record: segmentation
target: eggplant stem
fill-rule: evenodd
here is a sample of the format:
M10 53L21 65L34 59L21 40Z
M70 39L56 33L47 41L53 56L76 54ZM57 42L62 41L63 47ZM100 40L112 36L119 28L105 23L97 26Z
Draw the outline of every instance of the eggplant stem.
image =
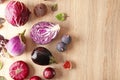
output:
M50 56L50 59L49 64L56 63L58 63L54 60L56 59L52 56Z

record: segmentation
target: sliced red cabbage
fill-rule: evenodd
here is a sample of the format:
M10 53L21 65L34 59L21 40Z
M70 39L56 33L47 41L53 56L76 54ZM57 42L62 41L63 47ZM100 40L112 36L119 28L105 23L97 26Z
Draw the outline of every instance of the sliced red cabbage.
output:
M46 44L52 41L57 35L60 29L60 28L59 24L57 24L49 22L41 21L43 22L39 22L32 26L34 27L31 28L30 35L33 41L38 44L43 44L41 45Z

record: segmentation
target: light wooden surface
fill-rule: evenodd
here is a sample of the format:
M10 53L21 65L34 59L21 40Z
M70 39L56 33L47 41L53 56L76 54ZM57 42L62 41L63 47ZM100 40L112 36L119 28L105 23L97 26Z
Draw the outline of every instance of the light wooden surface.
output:
M57 60L58 64L48 65L54 67L56 70L57 75L52 79L50 80L120 80L120 0L53 0L49 1L37 0L19 0L25 3L32 12L34 6L38 3L44 3L48 5L48 6L55 3L58 3L58 7L59 7L58 11L53 13L54 12L49 11L47 15L41 18L39 18L35 17L33 13L32 13L29 21L24 26L17 28L13 27L9 24L7 22L5 23L3 28L0 29L0 34L3 34L6 38L10 39L13 36L26 29L27 31L25 35L27 40L27 48L23 55L13 58L10 59L6 58L0 58L1 61L3 61L4 65L3 69L0 71L0 75L6 76L5 77L9 80L11 80L8 70L9 70L9 66L15 61L19 60L23 60L29 64L30 70L30 74L27 78L26 80L27 80L31 77L29 76L37 75L42 77L43 79L42 72L46 66L41 66L34 64L31 60L31 53L33 49L37 46L41 46L43 45L35 45L30 38L29 33L30 29L32 25L39 21L49 21L53 22L58 23L61 25L61 30L56 39L51 42L50 44L44 45L44 47L48 48L53 54ZM72 43L67 47L67 51L66 51L62 53L57 52L55 48L56 43L60 41L61 36L66 33L71 35L72 37ZM62 22L56 20L54 16L58 13L61 13L59 12L64 12L68 14L69 17L68 17L66 21ZM61 65L66 60L71 60L73 65L73 69L71 70L67 70L63 69ZM4 18L4 13L5 7L8 2L7 0L4 4L0 4L0 16Z

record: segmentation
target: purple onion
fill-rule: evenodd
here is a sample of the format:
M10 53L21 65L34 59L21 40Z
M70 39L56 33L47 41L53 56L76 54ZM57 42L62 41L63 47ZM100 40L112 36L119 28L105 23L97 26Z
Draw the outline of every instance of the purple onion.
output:
M10 39L6 45L5 44L5 48L6 48L8 53L12 56L18 56L22 54L23 54L23 53L25 50L26 45L25 44L25 39L24 35L25 31L24 32Z
M60 26L58 24L50 23L52 22L48 22L42 21L44 22L39 22L32 26L34 27L31 28L30 35L32 39L35 43L43 45L44 44L46 44L52 41L57 35L60 29Z

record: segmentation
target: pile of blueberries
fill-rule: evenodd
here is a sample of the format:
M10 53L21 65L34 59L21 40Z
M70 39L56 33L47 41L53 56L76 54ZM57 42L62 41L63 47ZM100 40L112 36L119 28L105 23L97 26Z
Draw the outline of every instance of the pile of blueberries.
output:
M61 41L62 42L57 43L56 49L60 52L61 52L65 51L67 46L71 41L71 36L66 34L67 35L63 35Z

